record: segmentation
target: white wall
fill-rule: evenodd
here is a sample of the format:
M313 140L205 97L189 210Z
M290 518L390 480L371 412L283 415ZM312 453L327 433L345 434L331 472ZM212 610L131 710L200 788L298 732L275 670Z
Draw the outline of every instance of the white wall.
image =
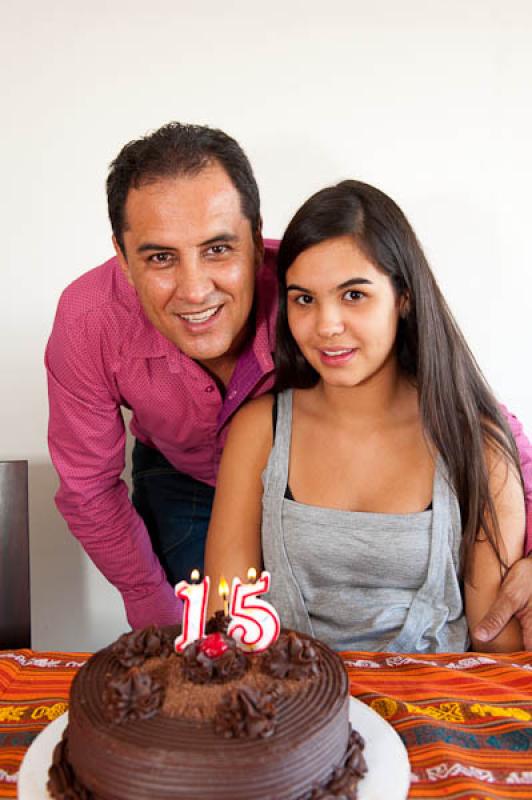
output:
M54 509L53 498L56 482L46 449L47 400L42 358L59 293L69 281L111 255L104 189L107 165L125 142L172 119L215 125L236 136L250 156L262 191L266 234L279 237L292 212L312 191L346 176L373 182L397 199L412 220L451 305L493 387L532 432L532 380L528 360L532 286L531 187L532 171L532 4L527 0L401 0L310 0L226 1L140 0L82 3L77 0L21 0L4 6L1 26L0 73L2 77L1 320L0 458L29 458L34 645L39 648L93 649L109 641L126 626L119 595L94 570Z

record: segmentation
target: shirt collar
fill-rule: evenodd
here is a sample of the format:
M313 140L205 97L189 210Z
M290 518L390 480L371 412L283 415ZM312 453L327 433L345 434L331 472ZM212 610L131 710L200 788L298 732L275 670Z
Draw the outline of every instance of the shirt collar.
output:
M264 261L258 272L256 282L256 331L252 346L255 357L264 373L274 369L272 355L275 344L275 329L277 310L277 287L276 262L278 242L271 240L265 240L265 254Z

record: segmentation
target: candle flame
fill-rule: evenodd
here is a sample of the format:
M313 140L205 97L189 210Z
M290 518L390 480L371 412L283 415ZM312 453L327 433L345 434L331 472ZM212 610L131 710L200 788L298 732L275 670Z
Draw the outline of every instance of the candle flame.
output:
M227 582L225 578L222 576L219 583L218 591L219 595L223 598L227 597L229 593L229 587Z
M196 582L199 581L200 577L200 573L198 569L193 569L190 577L192 582Z
M257 570L253 567L252 567L248 569L247 576L248 581L252 583L255 583L257 579Z

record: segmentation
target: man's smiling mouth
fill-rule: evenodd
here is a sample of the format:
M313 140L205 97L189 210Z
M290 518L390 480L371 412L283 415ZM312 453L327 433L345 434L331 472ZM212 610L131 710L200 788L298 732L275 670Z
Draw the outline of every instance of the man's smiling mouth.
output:
M188 323L197 324L205 322L214 316L222 307L221 305L201 311L192 313L178 313L179 317Z

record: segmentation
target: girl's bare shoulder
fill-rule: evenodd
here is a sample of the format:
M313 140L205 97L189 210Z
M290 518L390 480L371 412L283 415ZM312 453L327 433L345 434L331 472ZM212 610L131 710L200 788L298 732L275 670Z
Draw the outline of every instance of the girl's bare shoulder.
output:
M248 402L238 410L232 421L229 436L230 440L247 441L249 446L256 448L262 448L271 449L272 443L272 411L274 399L273 394L266 394Z

